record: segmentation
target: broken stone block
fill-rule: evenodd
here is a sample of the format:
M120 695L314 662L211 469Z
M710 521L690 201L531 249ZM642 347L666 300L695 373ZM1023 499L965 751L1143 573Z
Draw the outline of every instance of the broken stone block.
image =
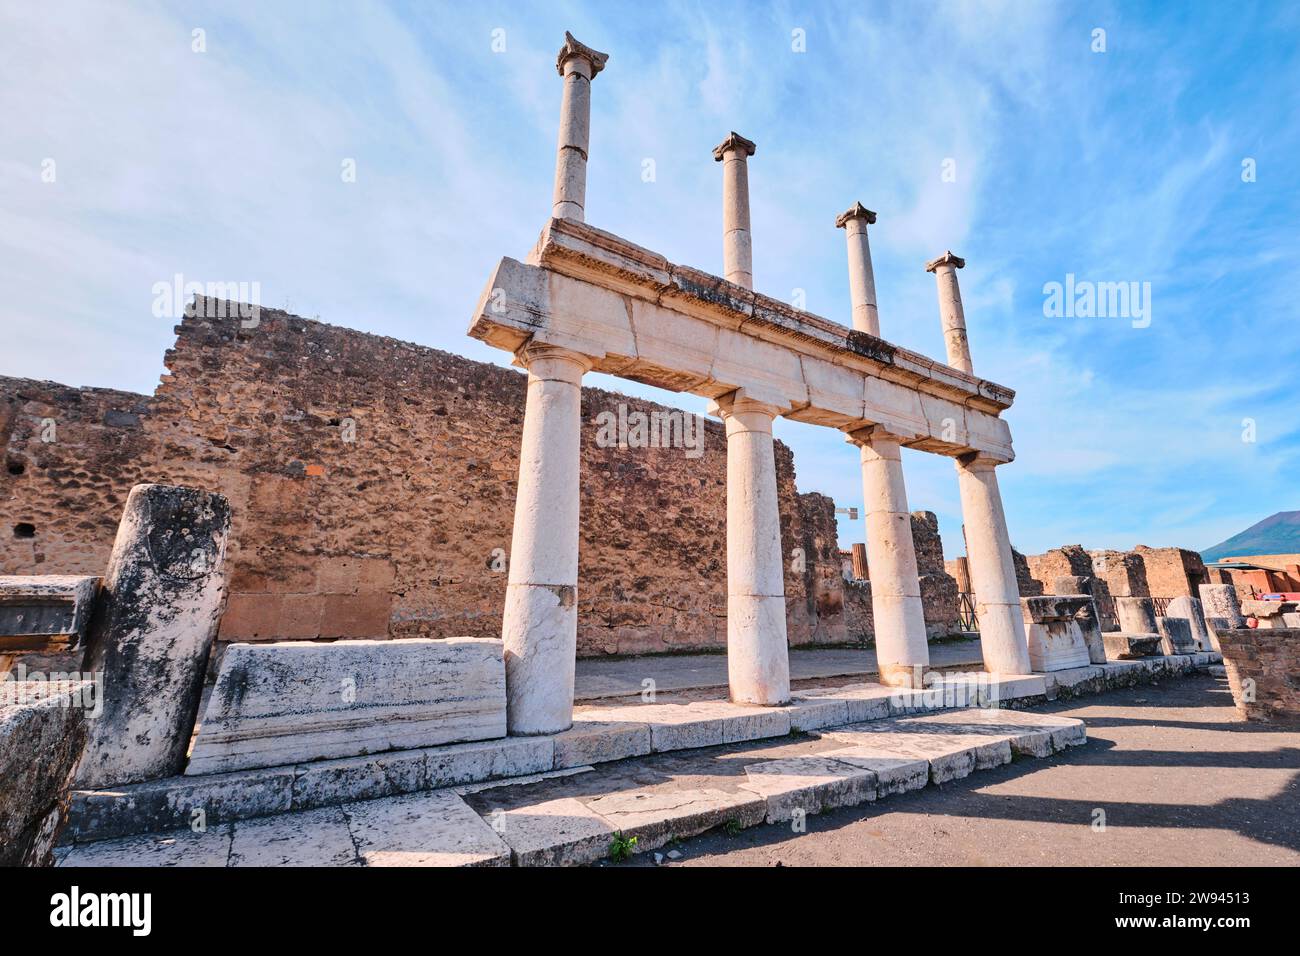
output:
M1190 619L1164 616L1157 619L1157 626L1162 639L1162 649L1166 655L1188 655L1196 653L1199 649L1194 638Z
M506 697L502 641L464 637L440 640L420 638L399 640L233 644L226 650L185 774L213 773L505 737Z
M105 690L103 714L93 722L76 783L84 789L167 777L181 772L198 708L206 665L219 622L225 587L224 564L231 509L223 496L194 489L143 483L130 491L105 576L100 609L91 624L84 670L101 673Z
M73 649L84 643L100 582L99 577L50 575L46 576L0 576L0 655L15 651L53 653Z
M1235 586L1228 584L1201 584L1199 588L1200 597L1205 615L1208 633L1214 650L1220 650L1218 638L1220 632L1246 627L1245 617L1242 612L1238 595Z
M1158 633L1144 634L1118 633L1103 633L1107 657L1112 660L1127 660L1158 655L1161 651L1161 637Z
M1194 639L1199 650L1210 650L1211 646L1208 632L1199 600L1186 595L1177 597L1170 601L1166 611L1166 617L1180 618L1188 621Z
M1156 617L1154 603L1151 598L1145 597L1114 597L1121 633L1146 634L1157 633Z
M71 778L86 739L88 722L87 693L94 685L85 681L21 681L4 680L0 682L0 866L44 866L53 864L52 848L67 817Z
M1046 595L1021 598L1022 612L1025 624L1031 666L1035 672L1049 672L1089 665L1093 655L1078 617L1080 612L1092 607L1095 623L1095 608L1090 597L1079 595ZM1100 630L1093 632L1096 639L1100 644ZM1104 647L1101 652L1104 659Z

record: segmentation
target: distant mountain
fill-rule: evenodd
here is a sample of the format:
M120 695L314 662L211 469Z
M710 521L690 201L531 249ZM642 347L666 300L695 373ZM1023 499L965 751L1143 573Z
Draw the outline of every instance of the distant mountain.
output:
M1202 559L1207 562L1222 560L1233 556L1300 553L1300 511L1279 512L1214 546L1201 552Z

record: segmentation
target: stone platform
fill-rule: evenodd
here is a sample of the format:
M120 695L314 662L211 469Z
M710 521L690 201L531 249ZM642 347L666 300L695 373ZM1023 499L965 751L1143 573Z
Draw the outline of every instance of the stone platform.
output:
M218 825L199 833L186 829L77 846L60 851L61 866L260 866L303 865L354 866L557 865L590 863L607 857L616 836L635 840L634 851L642 853L717 827L738 828L785 821L958 779L978 770L1010 763L1015 756L1046 757L1087 740L1082 720L1028 712L978 708L882 719L795 739L667 753L517 781L432 791Z
M990 678L983 674L945 675L935 687L911 692L869 683L800 690L790 706L773 708L737 706L721 700L660 699L654 703L578 707L573 729L557 735L508 738L245 771L171 778L112 789L75 792L64 840L88 851L94 842L171 831L186 834L198 810L211 832L234 832L247 821L408 796L419 799L435 791L550 775L619 762L632 773L660 755L688 757L702 748L741 747L752 741L788 738L792 732L819 734L839 747L874 745L875 738L847 742L831 734L881 722L914 718L937 723L958 709L966 713L962 720L1018 720L1017 711L1056 697L1068 697L1185 674L1218 660L1213 654L1115 662L1041 675ZM341 819L333 809L320 819ZM91 859L78 851L73 861ZM188 841L175 833L165 839ZM909 725L907 735L923 732Z

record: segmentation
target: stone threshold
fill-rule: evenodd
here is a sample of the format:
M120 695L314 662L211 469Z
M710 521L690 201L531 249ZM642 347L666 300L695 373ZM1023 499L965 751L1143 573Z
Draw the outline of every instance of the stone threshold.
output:
M574 727L562 734L535 737L514 737L235 772L168 778L107 789L74 791L62 844L80 844L192 827L200 818L209 827L253 819L499 780L546 774L636 757L768 739L891 718L971 707L1020 709L1058 697L1065 698L1185 674L1219 661L1217 653L1118 661L1046 674L1001 677L979 673L943 674L934 688L910 691L872 683L797 691L790 705L775 708L740 706L721 700L580 706L575 709Z
M523 866L588 864L607 858L616 842L639 854L722 826L732 831L765 823L806 827L806 817L964 778L978 770L1002 766L1019 757L1047 757L1086 742L1086 727L1078 719L1029 711L979 708L886 718L841 726L794 738L696 749L506 781L424 792L217 825L202 832L181 830L78 845L58 851L62 866Z

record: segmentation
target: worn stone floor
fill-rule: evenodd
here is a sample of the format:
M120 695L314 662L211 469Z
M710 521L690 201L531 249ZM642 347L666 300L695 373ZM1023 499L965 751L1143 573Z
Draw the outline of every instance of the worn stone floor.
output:
M641 694L644 680L651 679L660 693L723 687L727 686L727 660L724 653L658 655L611 659L581 659L577 661L575 699L588 700ZM792 648L790 655L791 679L797 681L877 674L876 654L873 648L822 647L818 648ZM983 664L978 639L958 638L930 645L931 665L941 668Z
M855 865L1300 866L1300 729L1239 722L1224 680L1198 676L1043 707L1042 712L1082 718L1088 726L1088 743L1048 760L1000 767L935 788L900 795L884 801L807 817L807 832L795 835L789 825L755 827L733 835L709 834L678 844L676 857L663 865L820 866ZM653 857L635 857L629 865L654 865ZM1094 825L1104 811L1105 829Z

